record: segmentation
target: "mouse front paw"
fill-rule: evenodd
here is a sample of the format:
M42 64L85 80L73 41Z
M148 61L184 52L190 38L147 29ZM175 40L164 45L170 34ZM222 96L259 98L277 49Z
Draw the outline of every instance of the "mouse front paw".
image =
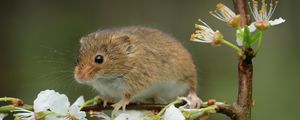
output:
M189 93L187 97L188 99L189 101L190 99L191 105L190 103L190 108L200 108L202 101L197 95L196 93L192 92L193 93Z
M110 98L112 97L106 96L102 96L101 98L103 107L106 107L108 102L110 102L110 103L114 101Z

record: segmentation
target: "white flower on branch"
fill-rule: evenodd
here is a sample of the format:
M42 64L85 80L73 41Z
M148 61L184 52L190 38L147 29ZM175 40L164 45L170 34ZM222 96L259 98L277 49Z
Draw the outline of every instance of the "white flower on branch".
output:
M0 120L4 120L2 119L7 116L7 114L1 113L0 114Z
M66 95L57 93L53 90L46 90L39 93L37 98L34 101L34 106L33 104L34 112L29 111L25 110L17 110L17 112L16 117L21 118L27 120L35 120L37 119L35 114L38 113L43 113L46 115L45 119L48 120L88 120L84 117L86 117L86 113L82 111L80 111L80 107L84 102L83 96L79 97L70 107L70 103Z
M185 118L180 110L173 105L170 106L170 107L166 109L165 114L164 112L163 120L185 120Z
M60 93L53 91L55 90L45 90L40 92L37 97L34 101L34 106L33 104L34 110L35 112L39 112L46 111L51 110L49 111L63 112L67 111L67 107L71 104L70 103L68 100L67 96L63 94L58 94ZM59 108L60 107L62 108Z
M206 43L210 43L214 45L216 45L220 44L223 39L223 35L218 31L215 31L204 22L200 19L198 20L204 25L200 25L196 24L195 25L196 30L194 34L191 35L191 41L198 42Z
M141 111L129 110L131 111L126 111L122 112L118 115L117 116L115 119L116 120L150 120L150 117L148 117L149 112L147 111Z
M235 28L238 28L239 24L240 26L240 22L241 20L240 15L235 14L232 10L225 5L221 3L218 3L216 6L216 10L214 11L210 11L209 13L216 18L224 22L225 22Z
M273 1L271 1L269 5L266 2L266 0L261 0L261 5L259 10L259 4L257 0L253 0L252 3L252 7L249 1L249 4L250 10L255 20L250 26L252 25L252 26L254 25L257 29L261 30L261 31L266 29L270 27L271 26L277 25L285 22L285 20L284 19L280 17L280 18L274 20L270 20L270 19L274 12L278 3L278 1L275 2L275 6L273 3Z
M110 116L109 116L106 114L102 112L90 111L89 114L91 117L95 117L100 119L101 120L111 120Z
M23 120L37 120L35 113L36 112L34 112L27 110L24 109L20 110L14 110L14 112L19 112L14 115L15 117L20 119Z

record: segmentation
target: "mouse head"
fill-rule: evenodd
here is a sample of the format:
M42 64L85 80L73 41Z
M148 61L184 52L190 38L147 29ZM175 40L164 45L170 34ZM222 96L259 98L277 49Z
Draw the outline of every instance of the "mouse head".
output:
M80 83L84 83L96 80L107 79L118 77L123 75L127 73L132 67L134 63L132 59L132 56L136 48L132 45L132 41L129 36L125 34L119 33L101 31L99 32L92 33L80 39L81 44L80 51L75 68L74 72L74 76L76 80Z

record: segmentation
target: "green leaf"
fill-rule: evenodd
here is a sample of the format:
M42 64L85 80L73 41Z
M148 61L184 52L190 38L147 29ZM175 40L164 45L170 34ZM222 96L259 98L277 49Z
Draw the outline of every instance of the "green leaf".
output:
M243 33L237 33L236 36L238 38L241 40L243 40Z
M243 30L240 29L236 32L236 39L239 39L242 42L242 47L244 45L245 42L244 42L244 40L243 40ZM237 43L238 45L239 43ZM238 42L238 41L237 41Z
M251 37L251 41L250 39L249 43L251 47L260 39L261 39L262 35L262 32L260 31L258 32L257 32L253 35Z
M244 30L244 33L243 40L246 44L249 48L250 47L250 43L249 43L251 39L251 33L247 25Z

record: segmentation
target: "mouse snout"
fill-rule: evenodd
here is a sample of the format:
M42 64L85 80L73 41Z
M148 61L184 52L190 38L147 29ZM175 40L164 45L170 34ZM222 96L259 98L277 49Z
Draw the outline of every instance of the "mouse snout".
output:
M91 66L83 67L85 68L81 69L77 66L76 65L74 72L74 76L77 81L85 81L91 79L92 77L91 78L93 70Z

